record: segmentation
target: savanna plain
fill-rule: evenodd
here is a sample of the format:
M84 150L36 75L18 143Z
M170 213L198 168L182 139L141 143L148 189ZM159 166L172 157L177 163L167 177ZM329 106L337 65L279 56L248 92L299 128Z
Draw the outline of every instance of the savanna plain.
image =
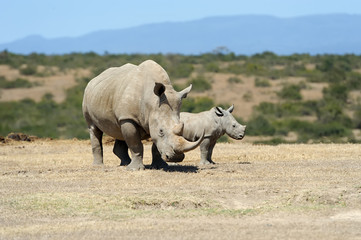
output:
M92 166L91 146L89 140L55 140L39 139L29 142L9 141L0 145L0 239L361 239L361 144L282 144L275 146L255 145L245 141L230 143L217 143L212 158L218 164L203 166L199 165L199 148L188 153L184 161L165 170L150 169L151 158L150 143L145 143L144 162L147 170L132 172L119 165L119 161L112 151L111 142L104 145L104 166L98 167Z

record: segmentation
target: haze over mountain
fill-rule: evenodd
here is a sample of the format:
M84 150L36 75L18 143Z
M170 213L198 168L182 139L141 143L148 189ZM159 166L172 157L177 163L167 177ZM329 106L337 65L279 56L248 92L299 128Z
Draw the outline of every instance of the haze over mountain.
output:
M348 53L361 54L361 15L337 14L330 14L326 15L316 15L288 18L281 18L264 15L248 15L211 17L187 22L168 22L144 25L125 29L101 30L77 37L69 37L48 39L36 35L27 37L8 43L0 44L0 50L7 50L14 53L27 54L34 52L48 54L62 54L76 52L116 53L162 53L197 54L210 52L219 47L224 47L237 54L243 54L247 55L269 51L282 55L287 55L295 53L324 54L343 54Z

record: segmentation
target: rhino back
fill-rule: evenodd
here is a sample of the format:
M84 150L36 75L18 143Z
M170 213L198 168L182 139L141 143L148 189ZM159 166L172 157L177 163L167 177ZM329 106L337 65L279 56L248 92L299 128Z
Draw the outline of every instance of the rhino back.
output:
M203 131L205 132L205 137L207 138L211 138L215 136L220 134L221 130L219 121L212 115L214 115L211 109L210 111L206 111L198 113L193 113L181 112L180 115L180 120L184 123L183 136L188 140L189 140L193 141L197 139L202 135Z

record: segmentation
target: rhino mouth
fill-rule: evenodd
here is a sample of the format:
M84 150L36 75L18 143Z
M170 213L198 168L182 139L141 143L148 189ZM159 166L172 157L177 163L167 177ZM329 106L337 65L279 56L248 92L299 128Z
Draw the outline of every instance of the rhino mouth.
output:
M242 140L244 137L244 135L239 135L237 138L237 140Z

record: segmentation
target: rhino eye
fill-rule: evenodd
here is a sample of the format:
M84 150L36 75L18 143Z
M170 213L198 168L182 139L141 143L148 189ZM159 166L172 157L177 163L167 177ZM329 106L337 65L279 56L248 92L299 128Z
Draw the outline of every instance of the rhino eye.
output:
M234 128L237 126L234 124L231 126Z
M164 136L164 132L163 129L160 129L159 132L159 136L162 137Z

